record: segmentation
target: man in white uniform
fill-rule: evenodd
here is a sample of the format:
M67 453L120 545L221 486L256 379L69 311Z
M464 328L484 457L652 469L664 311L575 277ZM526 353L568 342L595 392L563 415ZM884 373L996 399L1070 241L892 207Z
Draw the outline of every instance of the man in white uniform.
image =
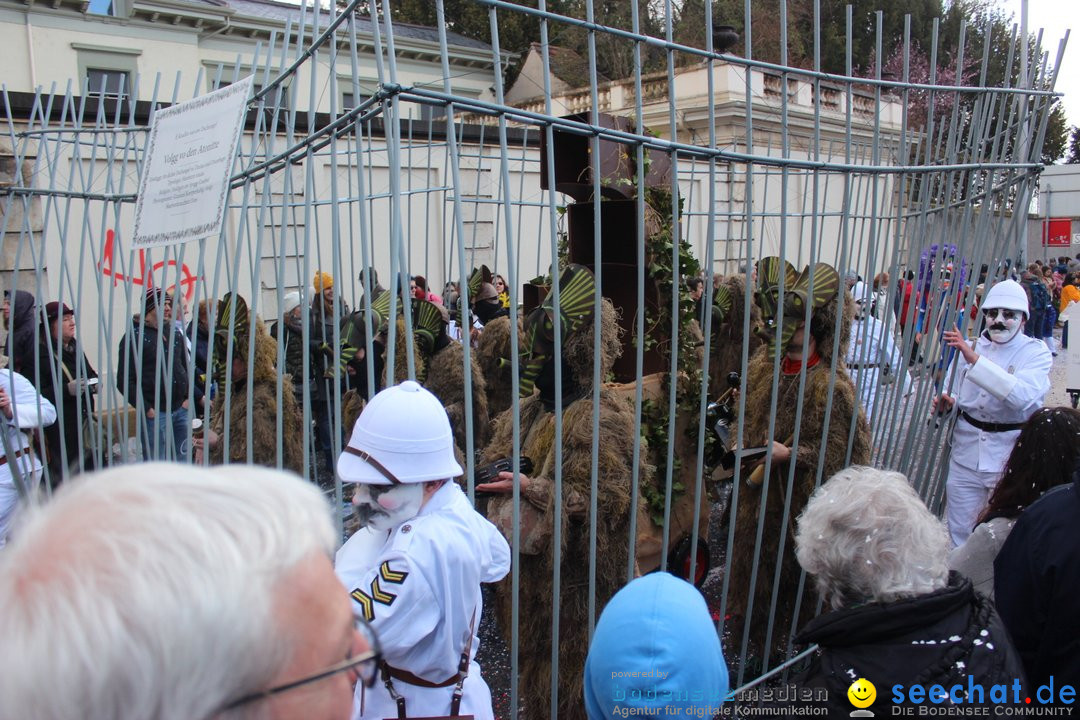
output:
M1029 315L1028 300L1023 288L1014 280L1004 280L994 285L987 294L981 308L987 327L971 347L957 328L944 333L945 343L959 351L957 379L959 389L954 398L944 393L934 400L935 411L946 412L956 407L958 415L953 434L947 489L947 520L953 544L959 546L970 535L979 514L986 504L1018 437L1022 424L1040 407L1050 386L1049 375L1053 357L1045 344L1023 334L1023 326Z
M883 322L869 311L875 294L865 282L859 281L852 288L856 309L856 318L852 325L851 339L845 360L871 428L875 427L874 411L879 397L884 401L888 399L887 388L897 386L903 396L910 391L910 378L892 336ZM887 401L879 405L887 408Z
M473 715L478 720L493 719L490 692L475 661L478 627L482 610L480 583L502 580L510 568L509 544L493 525L475 511L453 478L463 473L454 457L452 432L446 413L438 399L415 382L407 381L378 393L362 412L336 466L343 482L357 483L354 500L362 527L337 553L336 572L351 594L355 610L375 628L382 642L384 685L368 688L357 686L353 720Z
M55 422L57 415L55 408L46 398L42 397L25 377L7 368L7 357L0 354L0 392L0 430L6 438L0 445L0 549L6 544L8 533L18 511L20 494L16 483L21 482L27 493L36 492L42 472L42 463L30 447L26 430L48 426ZM6 453L10 448L11 456Z

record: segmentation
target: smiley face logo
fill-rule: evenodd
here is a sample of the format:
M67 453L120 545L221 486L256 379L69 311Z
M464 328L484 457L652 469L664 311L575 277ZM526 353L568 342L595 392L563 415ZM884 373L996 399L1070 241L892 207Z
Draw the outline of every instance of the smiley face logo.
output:
M847 694L849 700L854 707L861 709L866 708L873 704L876 698L876 688L870 681L864 678L858 678L849 688Z

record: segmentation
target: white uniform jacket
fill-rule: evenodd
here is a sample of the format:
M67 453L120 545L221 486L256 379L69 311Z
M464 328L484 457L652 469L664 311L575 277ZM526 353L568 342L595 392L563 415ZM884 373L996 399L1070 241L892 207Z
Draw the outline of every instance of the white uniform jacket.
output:
M461 714L473 714L479 720L490 720L493 716L490 692L474 659L479 644L476 636L482 610L481 584L499 581L510 571L510 548L496 527L475 511L457 484L449 481L428 500L418 515L385 534L364 529L356 533L337 553L336 572L353 599L354 609L374 627L380 639L385 662L435 684L456 675L472 624L473 632L469 671L464 686ZM447 715L454 687L425 688L394 679L395 690L406 698L408 717ZM354 719L397 718L397 707L381 681L373 688L357 687Z
M11 400L12 419L0 414L0 424L7 438L7 444L14 452L20 454L16 460L20 471L24 476L40 471L43 467L37 454L28 451L29 445L27 435L22 431L51 425L56 421L57 415L55 408L51 402L40 395L28 379L7 368L0 370L0 385ZM0 466L0 484L14 485L10 459ZM0 443L0 456L5 456L4 444Z
M895 344L892 334L881 320L868 314L852 323L851 340L845 360L867 418L873 424L873 415L877 398L888 398L887 392L896 387L903 396L911 390L911 381L900 353ZM887 380L889 375L894 379L892 385L884 385L882 380Z
M993 343L983 334L977 339L974 350L980 357L974 365L969 365L958 353L958 362L956 403L958 408L980 421L991 423L1023 423L1041 406L1050 387L1049 373L1053 358L1045 343L1020 333L1006 344ZM1021 431L987 432L974 427L961 416L957 418L953 435L951 460L957 465L982 472L1000 473Z

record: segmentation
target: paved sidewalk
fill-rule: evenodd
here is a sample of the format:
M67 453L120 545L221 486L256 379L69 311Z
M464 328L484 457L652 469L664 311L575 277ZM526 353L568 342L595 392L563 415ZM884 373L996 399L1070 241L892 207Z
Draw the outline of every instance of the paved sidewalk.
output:
M1066 406L1071 405L1070 395L1066 392L1065 377L1066 355L1069 351L1060 348L1061 328L1056 328L1054 334L1058 349L1058 353L1054 360L1050 375L1051 383L1051 389L1046 398L1045 403L1048 407Z

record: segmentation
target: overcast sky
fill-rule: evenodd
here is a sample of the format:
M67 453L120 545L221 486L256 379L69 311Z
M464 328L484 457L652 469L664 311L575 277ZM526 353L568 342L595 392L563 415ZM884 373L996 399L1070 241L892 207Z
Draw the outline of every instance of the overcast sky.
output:
M1028 0L1028 21L1029 33L1043 28L1043 46L1050 54L1051 63L1056 58L1059 42L1065 35L1067 29L1071 31L1057 79L1056 91L1064 93L1064 102L1069 124L1080 126L1080 0ZM1000 6L1012 14L1019 25L1021 13L1021 0L998 0Z

